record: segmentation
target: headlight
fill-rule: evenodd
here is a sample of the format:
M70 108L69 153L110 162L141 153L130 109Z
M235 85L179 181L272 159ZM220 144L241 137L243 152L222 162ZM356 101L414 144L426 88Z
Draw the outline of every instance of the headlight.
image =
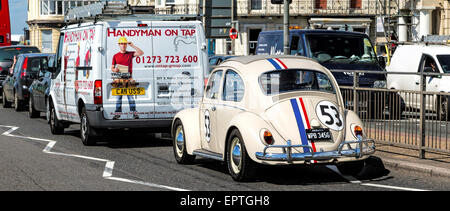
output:
M386 81L375 81L373 85L373 88L386 88Z

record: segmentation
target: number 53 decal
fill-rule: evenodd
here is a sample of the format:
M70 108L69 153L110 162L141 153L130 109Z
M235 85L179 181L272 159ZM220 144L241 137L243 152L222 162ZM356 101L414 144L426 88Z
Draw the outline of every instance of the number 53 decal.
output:
M344 125L342 116L340 114L338 109L336 105L335 106L332 102L326 101L322 101L317 104L316 109L316 113L320 121L324 124L331 129L336 130L342 130Z

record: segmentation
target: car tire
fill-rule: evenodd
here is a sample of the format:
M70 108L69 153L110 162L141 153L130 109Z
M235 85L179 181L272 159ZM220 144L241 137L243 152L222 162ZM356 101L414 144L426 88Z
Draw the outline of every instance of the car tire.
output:
M194 163L195 159L195 155L191 155L187 153L186 146L186 141L184 129L183 125L181 121L181 120L177 119L174 124L173 128L174 134L172 135L173 139L173 149L175 158L178 164L190 164Z
M64 132L64 126L61 121L58 120L56 113L56 111L52 103L50 101L50 120L49 124L50 124L51 133L56 135L59 134L63 134Z
M6 95L3 89L2 94L2 104L3 108L9 108L11 107L11 103L7 100Z
M14 107L15 111L20 112L18 111L22 111L23 103L21 100L20 101L17 93L16 91L14 94Z
M228 138L227 142L227 146L226 161L228 168L230 174L235 181L247 181L251 180L254 176L256 171L256 163L249 157L242 137L238 129L234 129L231 133Z
M437 107L437 116L438 120L443 121L449 121L450 119L449 105L448 102L449 98L445 97L438 97Z
M35 109L34 106L32 98L32 96L30 96L29 99L29 117L32 118L36 118L40 116L40 112Z
M365 162L364 160L358 160L360 161L355 161L347 162L336 164L336 166L341 174L355 176L362 172L363 168L364 168Z
M87 146L91 146L96 145L97 141L97 135L96 130L92 127L90 126L88 118L86 113L86 109L87 108L83 107L80 116L80 134L83 145Z

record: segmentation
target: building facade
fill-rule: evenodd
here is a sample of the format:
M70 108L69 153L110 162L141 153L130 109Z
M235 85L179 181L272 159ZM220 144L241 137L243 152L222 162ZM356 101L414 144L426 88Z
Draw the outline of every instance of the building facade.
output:
M86 6L97 2L100 0L27 0L28 6L28 14L27 23L29 27L30 41L30 45L36 46L43 52L54 53L56 51L60 28L61 28L65 25L64 20L64 15L68 9L81 6ZM128 0L128 4L131 6L154 6L154 0Z
M384 8L388 6L387 1L393 2L398 0L296 0L292 0L290 6L290 26L298 28L306 28L342 30L343 29L365 33L375 40L377 35L376 31L377 19L377 14L396 13L396 8L394 2L389 9ZM232 41L229 39L215 39L215 54L223 54L250 55L255 52L257 40L259 32L269 30L281 30L283 27L283 16L284 6L271 4L271 0L233 0L233 3L236 8L236 13L234 18L238 32L238 39ZM202 0L155 0L155 12L161 14L202 14L201 10Z
M97 2L92 0L28 0L28 14L27 23L29 27L30 45L36 46L43 52L48 53L52 53L56 52L57 44L58 41L60 28L64 27L64 15L66 11L70 8L79 6L88 5Z

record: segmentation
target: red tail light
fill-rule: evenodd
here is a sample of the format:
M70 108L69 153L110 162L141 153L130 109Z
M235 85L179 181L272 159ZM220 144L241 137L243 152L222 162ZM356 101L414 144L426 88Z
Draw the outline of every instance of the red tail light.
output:
M94 84L94 104L102 104L102 81L100 80L96 80Z
M23 64L22 69L23 69L20 77L23 78L25 75L26 77L26 72L28 60L28 57L26 57Z
M264 136L264 140L268 145L272 145L274 142L272 134L268 131L264 131L263 138Z
M363 131L361 127L359 126L355 126L354 131L355 135L358 136L362 136L363 135Z

